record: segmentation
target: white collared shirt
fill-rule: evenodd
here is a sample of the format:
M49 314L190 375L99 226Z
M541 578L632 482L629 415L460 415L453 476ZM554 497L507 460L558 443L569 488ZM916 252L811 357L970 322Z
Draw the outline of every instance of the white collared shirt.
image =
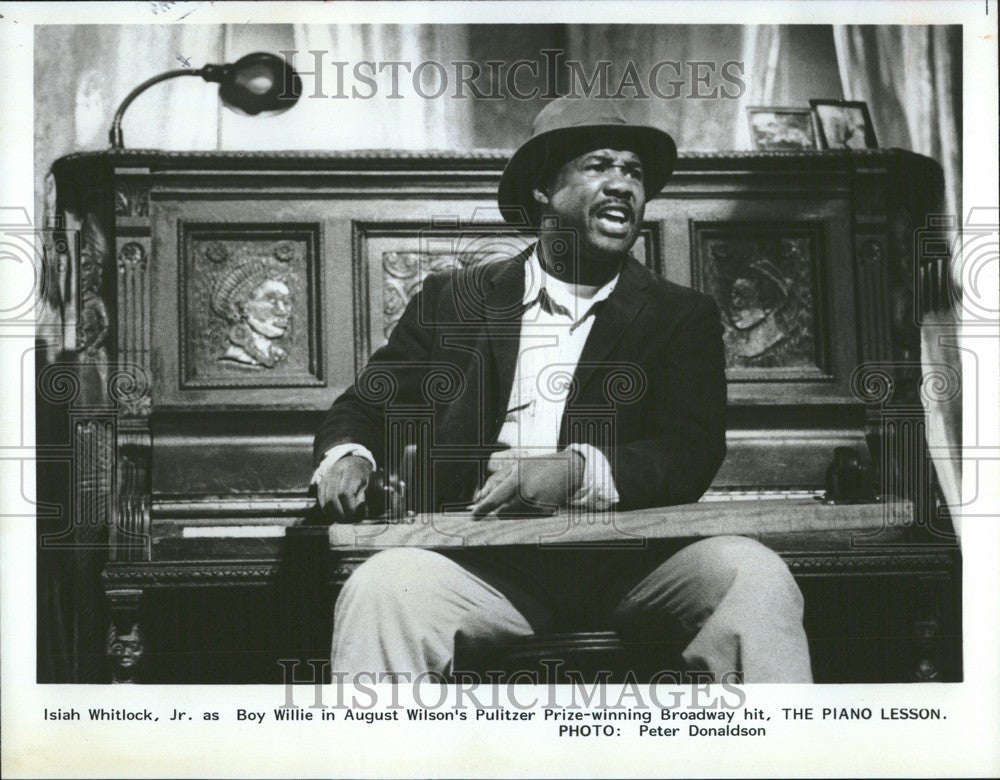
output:
M565 283L544 272L535 249L525 263L525 290L522 303L527 307L522 316L518 353L507 411L497 441L509 448L496 453L490 459L489 469L492 473L520 455L533 456L552 454L558 451L558 438L570 384L595 319L594 305L608 298L618 282L618 275L601 287ZM577 451L585 460L584 476L580 488L571 500L572 506L602 511L619 500L608 461L600 449L587 443L570 443L567 448ZM348 443L329 448L311 481L317 483L322 473L340 458L350 455L361 455L377 467L371 452L361 445ZM542 306L539 297L543 288L554 305L549 312Z
M535 249L525 264L525 290L522 303L528 307L522 316L518 354L507 412L497 442L510 448L497 453L490 460L490 471L496 470L502 461L524 455L545 455L557 452L561 423L572 379L595 319L593 306L609 297L618 283L618 275L600 287L565 283L545 273ZM589 444L572 443L567 447L580 453L586 461L581 488L570 502L575 506L601 510L618 501L609 463L601 450ZM556 311L546 311L540 304L539 295L544 288Z

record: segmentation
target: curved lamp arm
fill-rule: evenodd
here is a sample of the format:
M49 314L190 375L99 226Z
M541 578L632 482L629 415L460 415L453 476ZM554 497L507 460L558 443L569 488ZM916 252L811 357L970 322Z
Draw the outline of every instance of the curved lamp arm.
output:
M136 87L122 100L115 113L109 133L109 141L112 148L118 150L124 148L123 134L121 128L123 116L128 107L140 94L153 85L166 80L182 76L205 76L205 68L200 69L179 69L167 71L157 75L143 82Z
M108 135L112 149L119 150L125 148L121 126L123 116L130 104L144 91L154 84L180 76L198 76L206 81L220 84L219 98L226 107L240 114L250 116L266 116L282 113L296 104L302 92L302 84L299 76L288 62L271 53L257 52L243 56L234 63L222 65L208 64L199 69L187 68L166 71L145 81L132 90L118 106Z

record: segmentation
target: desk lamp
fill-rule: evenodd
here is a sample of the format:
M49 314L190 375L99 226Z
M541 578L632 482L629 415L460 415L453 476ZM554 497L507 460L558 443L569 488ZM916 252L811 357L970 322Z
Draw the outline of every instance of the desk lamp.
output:
M224 105L239 114L247 116L272 115L282 113L295 105L302 92L302 85L299 76L287 61L270 53L257 52L244 56L232 64L216 65L209 64L199 69L187 68L167 71L142 82L126 96L115 113L109 135L109 139L112 149L119 150L125 148L121 126L124 113L132 102L150 86L169 79L182 76L199 76L206 81L219 83L219 96Z

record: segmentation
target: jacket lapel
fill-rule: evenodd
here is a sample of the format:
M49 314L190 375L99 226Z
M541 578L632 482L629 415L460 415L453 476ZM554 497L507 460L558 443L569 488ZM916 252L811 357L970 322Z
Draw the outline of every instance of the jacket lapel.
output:
M595 315L595 320L581 354L574 377L576 388L575 397L579 398L588 383L592 378L595 370L608 356L623 336L628 326L646 305L648 297L646 289L650 285L644 269L635 258L629 257L625 263L615 289Z
M530 247L509 261L497 263L497 272L488 278L484 297L489 347L492 354L495 371L495 381L491 383L497 394L495 398L496 414L501 421L506 408L500 409L509 399L518 356L524 291L524 264L534 248Z

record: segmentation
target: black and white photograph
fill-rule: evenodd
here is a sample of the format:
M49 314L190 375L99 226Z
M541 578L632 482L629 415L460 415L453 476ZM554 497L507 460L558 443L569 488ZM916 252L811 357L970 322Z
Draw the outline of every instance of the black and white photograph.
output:
M811 100L811 104L816 116L822 148L827 149L870 149L878 147L872 120L866 103L861 101L825 100Z
M807 150L819 148L816 136L812 111L808 108L771 107L751 106L747 108L753 147L756 150Z
M917 25L886 1L870 16L852 4L792 3L755 16L744 4L587 5L536 3L149 3L105 7L92 19L65 4L3 4L3 46L24 63L3 159L19 158L3 203L4 277L26 288L1 308L10 489L4 504L4 638L4 692L9 776L448 776L737 773L742 746L761 773L987 774L1000 769L996 744L995 606L982 600L998 578L994 492L997 220L996 165L996 71L982 65L996 50L996 3L940 3ZM806 761L805 746L845 738L867 747ZM918 762L913 752L965 740L966 755ZM232 739L232 763L198 763L199 750ZM34 760L27 744L65 745L66 759ZM666 749L688 757L672 770L654 757ZM888 745L894 758L865 764L873 745ZM522 756L476 747L503 741ZM968 710L976 689L989 706Z

